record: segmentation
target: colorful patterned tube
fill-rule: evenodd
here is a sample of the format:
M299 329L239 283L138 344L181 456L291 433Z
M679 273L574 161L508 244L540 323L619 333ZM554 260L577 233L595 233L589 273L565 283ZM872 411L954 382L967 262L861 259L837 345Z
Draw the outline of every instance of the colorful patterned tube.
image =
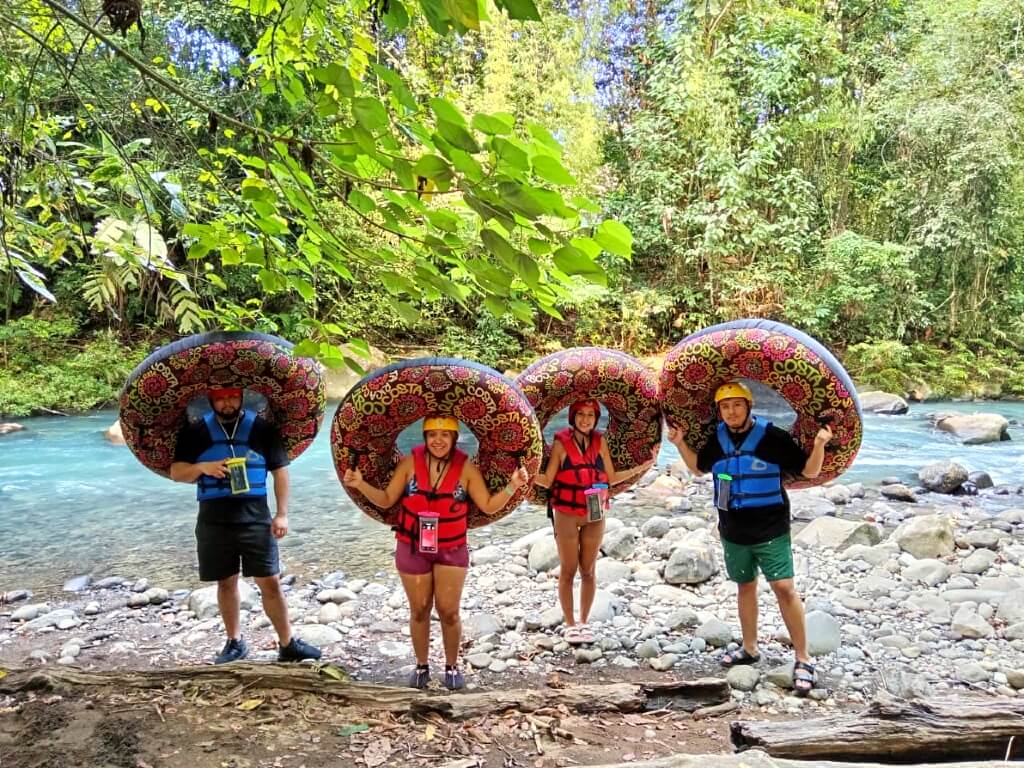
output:
M368 483L380 488L386 487L401 456L395 444L401 431L429 415L452 416L466 426L479 441L479 450L474 460L492 494L505 487L518 466L523 465L532 477L539 469L542 453L541 428L528 400L512 381L490 368L467 360L444 358L421 358L396 363L374 371L358 382L341 401L334 417L331 434L332 453L339 481L348 467L357 465ZM526 488L520 489L500 513L487 517L471 502L468 517L469 528L484 526L511 512L525 496ZM394 522L400 505L384 511L369 502L363 495L346 487L348 494L367 515L390 526Z
M326 388L322 366L314 359L293 357L291 343L274 336L251 332L213 332L190 336L160 348L147 357L129 376L120 396L120 420L127 445L142 464L159 474L167 476L173 459L178 430L186 422L188 405L213 387L242 388L263 396L267 404L264 416L277 426L289 457L294 459L309 447L317 434L325 412Z
M661 441L661 414L656 375L637 360L626 353L595 347L569 349L554 353L534 362L517 377L515 382L530 401L542 426L546 426L555 415L575 401L591 398L598 400L609 415L608 425L604 434L616 471L633 469L650 460L654 448ZM548 495L548 490L534 486L530 500L545 505ZM612 487L612 495L632 487L639 475ZM545 461L550 454L551 444L545 444Z
M719 385L736 378L750 379L766 385L785 399L798 415L790 433L807 453L811 451L821 421L826 419L835 437L826 449L822 472L813 480L798 478L786 483L788 488L799 488L822 484L839 476L851 465L859 449L862 437L861 413L855 387L846 371L831 353L811 337L785 324L766 320L746 319L717 325L692 334L679 343L666 357L660 379L661 404L667 420L679 426L688 444L698 451L714 433L717 419L713 395Z

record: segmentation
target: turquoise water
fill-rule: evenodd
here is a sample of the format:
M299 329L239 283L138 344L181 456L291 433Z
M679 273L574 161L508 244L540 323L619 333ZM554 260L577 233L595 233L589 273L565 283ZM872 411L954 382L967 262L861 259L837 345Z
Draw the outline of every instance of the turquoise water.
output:
M29 429L0 438L0 592L21 587L46 592L79 573L147 578L165 588L196 584L193 530L196 510L194 487L170 482L142 467L125 448L108 444L102 433L117 417L113 410L66 418L32 418L20 421ZM864 447L844 480L870 483L892 474L911 480L919 467L933 460L951 458L991 474L996 483L1024 483L1024 404L999 402L978 404L946 403L915 406L910 415L899 417L866 416ZM313 574L336 570L366 576L388 568L394 542L388 529L366 517L349 502L334 472L326 428L313 446L292 465L291 533L282 543L282 555L289 569ZM926 415L937 411L998 412L1010 419L1012 442L966 447L930 427ZM524 509L472 535L477 546L491 537L506 537L528 531L545 523L543 512ZM665 443L658 462L664 466L678 459L675 448Z

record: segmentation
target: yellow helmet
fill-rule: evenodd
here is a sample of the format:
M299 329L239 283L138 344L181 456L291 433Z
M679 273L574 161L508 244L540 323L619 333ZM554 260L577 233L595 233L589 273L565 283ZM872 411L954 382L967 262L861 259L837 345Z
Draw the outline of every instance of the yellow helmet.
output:
M748 387L739 381L733 381L722 385L715 391L715 403L717 404L725 399L734 398L743 398L747 400L752 407L754 401L752 393Z
M445 430L459 432L459 423L456 419L449 417L436 416L425 418L423 426L423 432L434 430Z

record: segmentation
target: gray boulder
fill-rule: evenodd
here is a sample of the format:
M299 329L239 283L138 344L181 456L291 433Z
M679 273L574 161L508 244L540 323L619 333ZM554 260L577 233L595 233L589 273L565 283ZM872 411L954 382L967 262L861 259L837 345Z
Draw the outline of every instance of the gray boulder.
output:
M696 637L704 640L709 646L716 647L723 647L729 644L732 640L732 630L729 625L716 618L712 617L698 627L695 633Z
M949 566L937 559L925 558L917 560L903 570L903 575L905 579L925 584L929 587L933 587L947 580L951 572Z
M760 671L756 668L750 665L733 666L726 674L726 679L732 689L748 692L755 689L760 679Z
M611 558L600 558L596 565L596 576L598 584L602 585L606 585L621 581L625 581L630 578L632 571L629 565Z
M891 535L891 539L903 550L918 558L940 558L953 553L955 545L953 522L947 517L938 515L927 515L911 518L901 523Z
M808 651L812 656L820 656L835 652L840 647L840 626L838 621L831 615L822 611L810 611L806 617L806 627Z
M879 488L879 492L883 497L909 503L915 503L919 500L910 488L904 484L900 483L884 485Z
M964 559L961 565L963 572L971 574L981 574L988 570L994 563L998 556L995 552L989 549L977 549Z
M981 471L973 471L969 473L968 481L974 484L975 487L980 490L987 489L995 486L991 477L987 472Z
M965 444L981 444L1009 440L1008 428L1009 422L1003 416L996 414L974 413L976 414L963 414L943 415L935 422L938 429L952 434Z
M559 560L556 541L549 531L549 535L537 541L530 547L528 561L530 568L538 572L545 572L553 570L559 566Z
M821 517L810 522L793 539L794 545L830 549L842 550L856 544L867 546L872 546L881 542L881 533L876 525L866 522L858 522L832 517Z
M476 613L463 620L463 635L470 640L476 640L486 635L490 634L501 633L504 628L498 618L492 614L486 613Z
M212 618L220 614L217 599L217 586L213 585L193 591L189 597L188 607L199 620ZM240 605L243 609L251 610L257 606L260 600L259 593L245 581L239 580Z
M999 605L997 613L997 618L1009 625L1013 625L1024 622L1024 589L1019 589L1008 593L999 601Z
M908 412L908 405L905 399L899 395L878 391L869 391L858 394L858 397L862 411L887 415L901 415Z
M649 538L660 538L667 534L671 528L671 523L667 518L660 516L654 516L645 521L641 529L642 535Z
M321 648L341 641L344 637L339 631L330 626L318 624L310 624L306 625L298 625L293 628L293 634L302 640L313 645Z
M933 463L926 466L919 470L918 477L922 485L930 491L949 494L956 490L961 484L967 480L969 474L966 468L955 462L947 460Z
M505 558L506 553L504 549L495 545L489 545L476 550L472 554L472 560L474 565L482 565L491 564L499 562Z
M63 586L63 591L70 592L81 592L88 588L92 582L92 578L91 574L86 574L84 575L80 575L66 581Z
M717 573L719 568L710 534L705 529L689 532L673 551L665 567L664 580L670 584L699 584L707 581Z
M962 605L957 611L952 620L951 629L962 637L972 639L991 637L995 632L992 626L978 614L977 610L966 605Z
M625 527L610 532L606 531L601 547L606 556L622 560L626 559L632 555L635 550L637 539L641 532L633 527Z

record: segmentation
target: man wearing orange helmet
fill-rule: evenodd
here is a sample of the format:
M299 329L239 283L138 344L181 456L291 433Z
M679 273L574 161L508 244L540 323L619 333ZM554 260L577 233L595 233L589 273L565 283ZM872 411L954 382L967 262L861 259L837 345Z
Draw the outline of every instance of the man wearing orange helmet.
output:
M821 470L826 445L832 438L831 430L823 425L817 434L812 452L808 457L788 433L751 413L754 400L750 388L735 380L716 389L715 400L720 420L714 437L697 453L686 443L679 428L670 424L667 438L676 445L688 468L695 475L713 472L715 505L719 513L719 531L723 546L727 575L738 585L738 608L743 644L738 650L725 653L720 661L724 667L757 663L760 659L757 643L758 606L757 595L757 572L760 568L775 594L795 652L793 683L796 694L805 696L815 685L815 671L808 654L803 604L795 587L788 498L783 483L783 476L817 477Z

